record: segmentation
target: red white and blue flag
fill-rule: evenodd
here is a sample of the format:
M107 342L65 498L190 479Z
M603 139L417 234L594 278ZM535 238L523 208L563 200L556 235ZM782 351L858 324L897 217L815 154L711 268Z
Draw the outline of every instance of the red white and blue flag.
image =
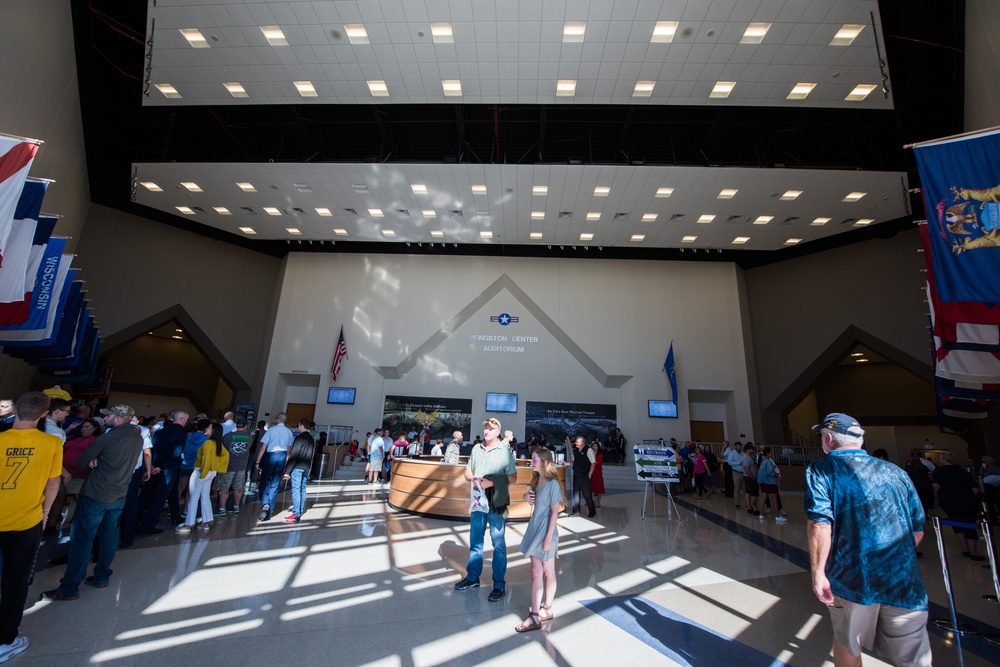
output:
M7 254L7 242L12 226L15 211L25 182L38 147L38 143L10 137L0 137L0 263L2 263L2 256Z
M336 381L342 365L343 360L347 357L347 349L342 325L331 368L331 376L333 381Z
M30 291L34 281L35 272L28 273L28 265L42 204L47 186L47 182L30 180L25 182L15 211L11 229L6 245L2 248L3 260L0 266L0 302L23 301L26 292Z

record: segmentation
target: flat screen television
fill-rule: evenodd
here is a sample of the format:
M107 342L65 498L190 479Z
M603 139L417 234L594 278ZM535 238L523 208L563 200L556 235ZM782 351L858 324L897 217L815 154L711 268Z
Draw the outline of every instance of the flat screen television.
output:
M515 393L506 393L488 392L486 395L486 412L517 413L518 395Z
M328 391L327 404L338 404L353 405L355 402L356 388L330 387Z
M660 400L648 400L648 416L652 418L677 418L677 406L674 401Z

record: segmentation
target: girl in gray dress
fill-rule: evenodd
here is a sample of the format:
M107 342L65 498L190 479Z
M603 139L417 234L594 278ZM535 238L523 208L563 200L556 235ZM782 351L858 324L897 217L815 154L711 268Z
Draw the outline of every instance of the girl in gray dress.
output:
M532 576L531 605L528 618L514 628L518 633L540 629L542 622L554 618L551 609L556 590L555 560L557 555L558 536L556 523L560 512L565 505L565 497L557 476L557 468L553 461L551 451L545 448L538 448L532 455L532 479L523 498L534 507L519 550L530 559Z

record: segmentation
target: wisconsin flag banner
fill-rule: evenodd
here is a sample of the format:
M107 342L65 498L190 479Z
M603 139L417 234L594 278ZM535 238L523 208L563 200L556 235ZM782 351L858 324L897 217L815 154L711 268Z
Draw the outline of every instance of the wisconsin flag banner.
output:
M0 137L0 249L6 248L7 242L12 226L15 210L34 157L38 148L38 144L34 142L11 137Z
M938 296L944 302L1000 302L1000 158L1000 129L970 136L947 139L914 147L928 221L931 256Z

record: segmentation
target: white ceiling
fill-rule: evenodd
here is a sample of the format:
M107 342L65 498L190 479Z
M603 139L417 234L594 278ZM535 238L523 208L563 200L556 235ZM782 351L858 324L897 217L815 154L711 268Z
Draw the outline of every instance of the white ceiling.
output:
M860 103L843 100L856 84L882 84L870 12L881 34L876 0L415 0L293 0L250 2L219 0L149 0L146 40L153 39L150 83L171 83L183 97L169 100L152 86L144 105L485 103L782 106L889 109L893 101L877 89ZM866 26L851 46L828 46L832 36L846 22ZM656 20L680 21L673 43L649 43ZM773 23L760 45L739 44L750 21ZM455 43L433 44L430 22L451 22ZM586 21L583 43L562 43L565 21ZM178 30L199 28L212 48L192 48ZM787 101L786 96L799 81L818 84L805 101ZM344 25L364 24L370 44L350 44ZM280 26L289 44L271 47L259 27ZM735 81L737 86L726 100L707 97L716 81ZM577 79L575 97L556 97L556 80ZM461 79L463 97L444 97L443 79ZM319 97L299 97L292 81L311 80ZM657 82L650 97L633 97L633 86L640 80ZM390 96L372 98L367 80L385 80ZM234 99L222 84L240 82L250 97Z
M135 163L138 182L154 181L163 191L154 193L139 185L136 189L136 202L241 236L240 226L253 227L256 239L461 243L548 244L642 248L716 248L772 251L784 247L789 238L800 238L803 244L854 229L853 220L869 218L876 224L907 215L904 173L833 170L626 166L417 164L195 163ZM803 192L796 200L783 202L778 197L789 189ZM854 204L842 201L847 194L856 191L868 193ZM202 211L190 216L179 213L177 206L201 207ZM739 190L732 199L717 199L724 187ZM258 191L246 194L235 183L250 182ZM189 192L180 182L195 182L203 192ZM547 195L532 195L532 186L547 185ZM696 221L703 213L717 216L711 223L701 224ZM671 197L656 197L660 187L674 188ZM605 197L593 195L596 186L611 187ZM810 225L816 217L832 218L825 226ZM758 216L774 216L768 224L752 224ZM414 194L411 185L426 185L427 194ZM486 195L472 193L473 185L486 185ZM281 216L265 214L264 206L279 208ZM332 217L319 216L316 207L330 208ZM751 237L745 245L732 245L737 236ZM219 215L212 207L227 207L233 215ZM587 221L587 212L601 213L600 221ZM653 223L641 220L647 212L658 215ZM385 217L376 219L368 211L380 208ZM532 212L544 212L544 220L532 220ZM594 233L592 241L581 241L582 233ZM681 242L685 235L698 236L693 243ZM542 232L541 240L530 239L530 232ZM287 232L289 226L301 230L300 236ZM641 242L631 241L633 234L645 235ZM493 239L482 239L483 231L493 232ZM346 229L346 236L336 235L334 228ZM436 217L426 217L421 211L434 211ZM395 237L384 236L383 229L395 232Z

